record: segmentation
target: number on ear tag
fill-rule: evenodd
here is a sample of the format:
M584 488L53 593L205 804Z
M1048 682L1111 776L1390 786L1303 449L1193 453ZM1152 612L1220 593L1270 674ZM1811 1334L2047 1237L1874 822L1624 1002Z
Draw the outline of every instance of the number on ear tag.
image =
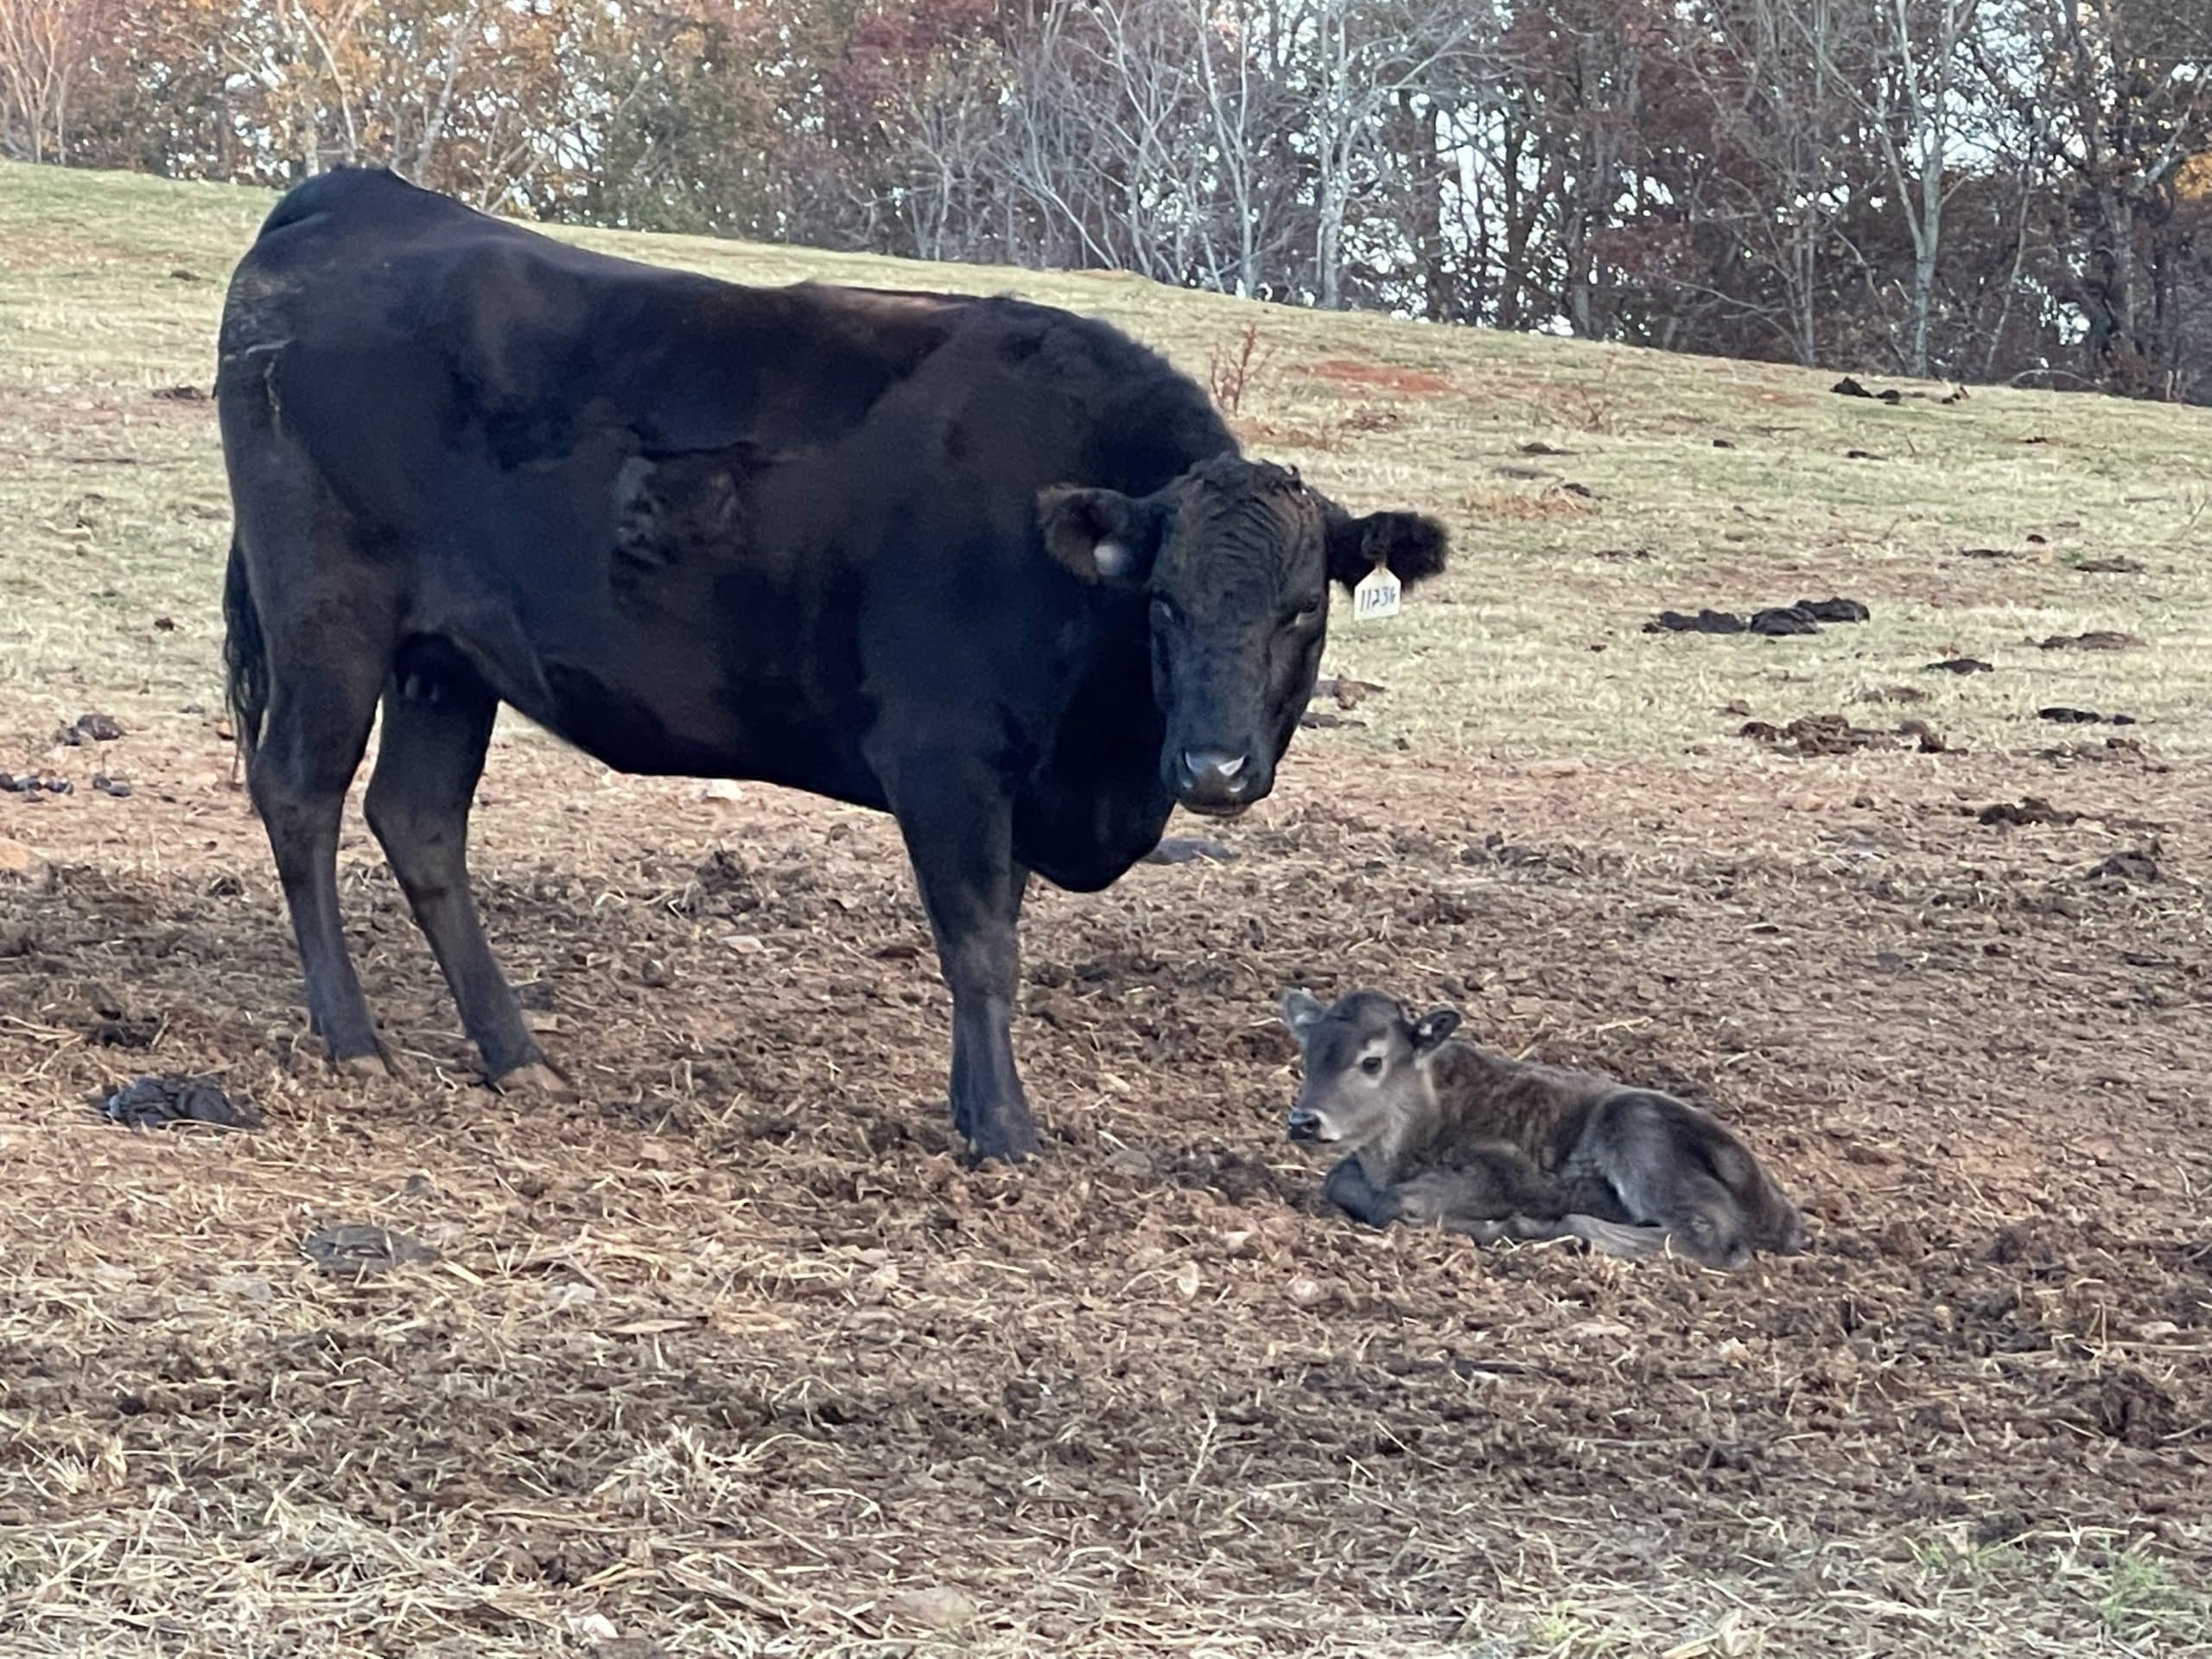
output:
M1399 613L1402 584L1386 565L1377 564L1353 589L1353 613L1355 620L1381 620L1395 616Z

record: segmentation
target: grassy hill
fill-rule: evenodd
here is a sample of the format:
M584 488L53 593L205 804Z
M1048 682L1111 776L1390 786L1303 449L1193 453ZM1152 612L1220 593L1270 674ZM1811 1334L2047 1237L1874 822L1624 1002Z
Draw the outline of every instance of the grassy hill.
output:
M1253 451L1295 463L1351 506L1416 503L1446 518L1459 548L1453 576L1394 624L1338 629L1334 664L1400 691L1360 741L1402 737L1522 754L1684 756L1730 739L1732 700L1769 719L1840 709L1898 683L1930 694L1918 713L1955 744L2011 748L2044 741L2034 709L2056 703L2133 713L2171 750L2201 751L2212 736L2212 411L1997 389L1945 405L1945 387L1908 385L1897 405L1830 395L1831 375L1564 341L1274 308L1167 289L1131 276L936 266L693 238L574 232L588 245L756 283L804 280L1012 292L1112 318L1202 378L1257 332L1237 423ZM116 653L140 666L147 695L210 694L208 632L227 518L213 422L204 406L157 397L168 387L207 388L224 281L270 200L254 190L0 166L0 516L13 535L0 593L25 618L1 634L0 671L34 684ZM1834 593L1865 601L1874 621L1810 639L1688 639L1638 632L1659 608L1744 610ZM2141 647L2109 654L2041 651L2031 642L2088 629L2138 633ZM1967 654L1997 671L1963 677L1924 672L1926 663Z

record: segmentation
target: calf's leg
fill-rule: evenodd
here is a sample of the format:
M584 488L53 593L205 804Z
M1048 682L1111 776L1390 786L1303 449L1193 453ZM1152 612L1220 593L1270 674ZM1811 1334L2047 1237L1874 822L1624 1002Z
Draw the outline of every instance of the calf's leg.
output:
M1505 1240L1535 1242L1570 1238L1580 1239L1599 1253L1632 1259L1652 1255L1663 1247L1668 1236L1663 1228L1628 1225L1584 1214L1572 1214L1554 1217L1510 1216L1490 1219L1446 1219L1445 1229L1488 1244Z
M1332 1167L1325 1179L1322 1197L1367 1226L1382 1228L1400 1218L1402 1208L1396 1188L1378 1186L1370 1180L1357 1156L1347 1156Z
M452 672L402 672L386 690L378 757L364 810L452 991L467 1034L480 1052L486 1077L498 1084L559 1085L527 1027L514 992L491 950L473 900L466 860L469 815L499 702L474 673L458 668Z

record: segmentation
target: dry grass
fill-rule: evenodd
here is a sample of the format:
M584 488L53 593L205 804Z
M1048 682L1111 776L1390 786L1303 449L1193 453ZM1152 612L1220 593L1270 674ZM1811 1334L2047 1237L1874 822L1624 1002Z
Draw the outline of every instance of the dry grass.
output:
M1340 638L1331 664L1388 688L1307 734L1275 798L1228 832L1234 863L1140 869L1109 895L1039 896L1020 1033L1052 1155L1020 1175L962 1168L940 1121L944 1001L899 857L883 821L747 786L734 804L610 776L539 737L501 740L480 820L483 892L504 951L586 1103L562 1108L488 1097L373 845L353 827L344 855L354 939L407 1078L340 1086L302 1034L276 899L214 727L219 556L228 532L212 417L169 385L206 382L219 279L266 199L0 167L0 766L53 765L81 792L37 805L0 793L0 835L34 843L50 874L0 883L0 1651L35 1655L2187 1655L2212 1653L2212 1155L2202 415L2087 400L1978 392L1964 407L1828 397L1819 379L1731 365L1244 308L1124 279L923 269L681 240L644 245L740 277L1013 288L1117 317L1198 372L1255 317L1275 352L1245 418L1325 439L1316 480L1360 506L1406 499L1448 514L1460 534L1458 569L1398 623ZM1292 1053L1268 1006L1281 984L1377 982L1462 1004L1503 1046L1611 1069L1703 1099L1744 1124L1813 1216L1815 1249L1736 1277L1370 1234L1316 1205L1317 1170L1281 1141ZM1967 753L1778 756L1732 735L1897 685ZM130 1135L86 1103L141 1071L213 1071L268 1116L248 1135ZM1847 593L1875 617L1812 639L1661 638L1637 631L1660 606L1731 607ZM300 1242L334 1222L372 1221L431 1245L436 1262L357 1284L320 1274ZM2101 747L2109 728L2058 730L2032 718L2039 703L2127 710L2142 750ZM2034 792L2085 816L2068 824L1986 827L1973 809ZM100 708L131 734L98 754L49 747L60 721ZM2149 643L2113 654L2037 651L2024 642L2124 627ZM2100 860L2154 843L2162 879L2097 880ZM944 1587L975 1610L931 1630L900 1597ZM1963 652L1999 671L1954 680L1920 665ZM82 792L94 764L137 785L129 801ZM2127 555L2140 575L2082 574L2081 554Z

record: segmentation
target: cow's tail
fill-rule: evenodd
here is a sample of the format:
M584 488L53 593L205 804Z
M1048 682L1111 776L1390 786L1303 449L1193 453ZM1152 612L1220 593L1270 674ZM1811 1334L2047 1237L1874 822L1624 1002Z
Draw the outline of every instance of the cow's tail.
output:
M238 755L250 772L261 736L270 695L269 665L261 622L248 582L242 550L234 533L227 563L223 600L226 632L224 654L226 678L226 698L232 717Z

